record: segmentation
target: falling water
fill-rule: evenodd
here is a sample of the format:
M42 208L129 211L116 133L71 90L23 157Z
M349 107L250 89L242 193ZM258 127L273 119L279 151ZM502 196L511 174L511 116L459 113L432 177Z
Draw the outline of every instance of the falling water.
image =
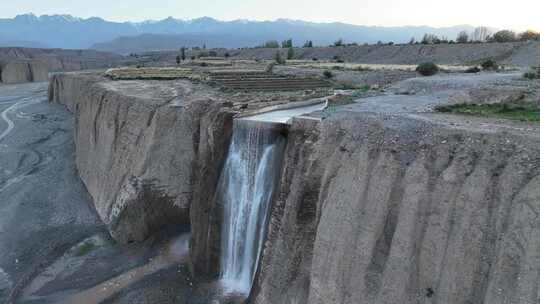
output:
M265 235L268 209L280 177L282 161L287 137L282 133L291 117L323 109L327 106L326 102L299 108L294 108L266 113L243 119L237 119L234 123L232 140L225 165L221 174L217 190L216 203L223 207L223 214L221 254L221 281L228 292L239 293L247 296L251 289L259 260Z
M228 290L244 294L248 294L251 288L265 235L267 213L271 199L279 179L281 165L286 139L282 133L283 125L279 124L240 119L234 122L233 136L227 159L219 181L218 190L218 200L223 206L222 248L221 259L221 281Z

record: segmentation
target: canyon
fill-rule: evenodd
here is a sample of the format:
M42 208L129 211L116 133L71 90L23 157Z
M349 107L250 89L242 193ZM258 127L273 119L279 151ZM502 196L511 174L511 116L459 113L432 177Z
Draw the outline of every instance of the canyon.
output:
M471 75L443 75L432 78L412 78L392 84L384 93L342 105L331 101L327 109L294 117L285 131L286 139L279 182L268 208L267 231L249 299L253 303L535 303L538 299L538 236L540 139L538 124L477 117L464 117L433 113L432 108L439 104L461 102L503 102L517 96L536 101L538 91L516 73ZM122 80L114 81L93 73L69 74L52 76L49 89L49 100L66 106L75 117L75 144L77 169L92 198L98 214L114 238L121 243L141 242L167 224L189 225L191 232L189 268L194 277L214 277L220 272L223 210L215 202L220 177L231 141L235 119L262 110L270 105L269 101L257 100L242 104L238 95L229 95L205 83L185 80L163 81ZM271 104L279 106L290 102L280 101Z

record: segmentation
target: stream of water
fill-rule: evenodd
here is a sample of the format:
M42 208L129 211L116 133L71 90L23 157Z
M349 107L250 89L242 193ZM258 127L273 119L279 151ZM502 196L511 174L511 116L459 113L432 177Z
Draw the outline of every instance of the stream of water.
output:
M216 193L216 204L220 204L223 208L223 214L221 254L221 283L227 292L248 295L252 286L259 261L266 233L268 210L279 181L286 142L285 130L287 124L291 117L323 109L327 103L323 103L304 107L272 112L241 119L234 120L233 135L226 162L222 171Z
M227 160L223 169L217 191L219 203L223 204L222 250L221 259L221 280L226 289L231 292L236 292L247 295L250 291L265 234L267 211L279 178L286 138L280 131L280 124L239 119L235 121L232 140Z

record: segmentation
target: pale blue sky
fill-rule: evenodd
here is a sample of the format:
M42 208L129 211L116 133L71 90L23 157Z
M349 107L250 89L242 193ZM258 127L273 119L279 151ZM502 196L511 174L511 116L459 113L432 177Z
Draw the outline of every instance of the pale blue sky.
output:
M462 24L485 25L501 28L511 28L521 30L529 28L540 30L540 1L536 0L454 0L450 1L430 0L322 0L207 0L84 0L0 0L0 17L12 17L18 14L32 12L37 15L46 14L70 14L81 17L97 16L114 21L139 21L149 19L160 19L170 16L182 19L190 19L203 16L208 16L223 20L243 19L258 20L273 20L277 18L286 18L320 22L339 21L353 24L394 26L399 25L419 25L446 26Z

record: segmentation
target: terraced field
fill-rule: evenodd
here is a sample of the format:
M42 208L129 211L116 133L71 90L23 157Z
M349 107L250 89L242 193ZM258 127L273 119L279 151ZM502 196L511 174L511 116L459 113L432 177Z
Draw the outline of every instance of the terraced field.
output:
M110 69L104 74L114 80L168 80L181 79L200 80L204 80L205 76L199 73L195 73L192 69L188 68L121 68L117 69Z
M220 72L211 72L209 79L210 81L229 89L251 91L272 91L307 90L330 88L331 84L323 80L315 78L299 78L273 74L268 72L256 71L222 71Z

